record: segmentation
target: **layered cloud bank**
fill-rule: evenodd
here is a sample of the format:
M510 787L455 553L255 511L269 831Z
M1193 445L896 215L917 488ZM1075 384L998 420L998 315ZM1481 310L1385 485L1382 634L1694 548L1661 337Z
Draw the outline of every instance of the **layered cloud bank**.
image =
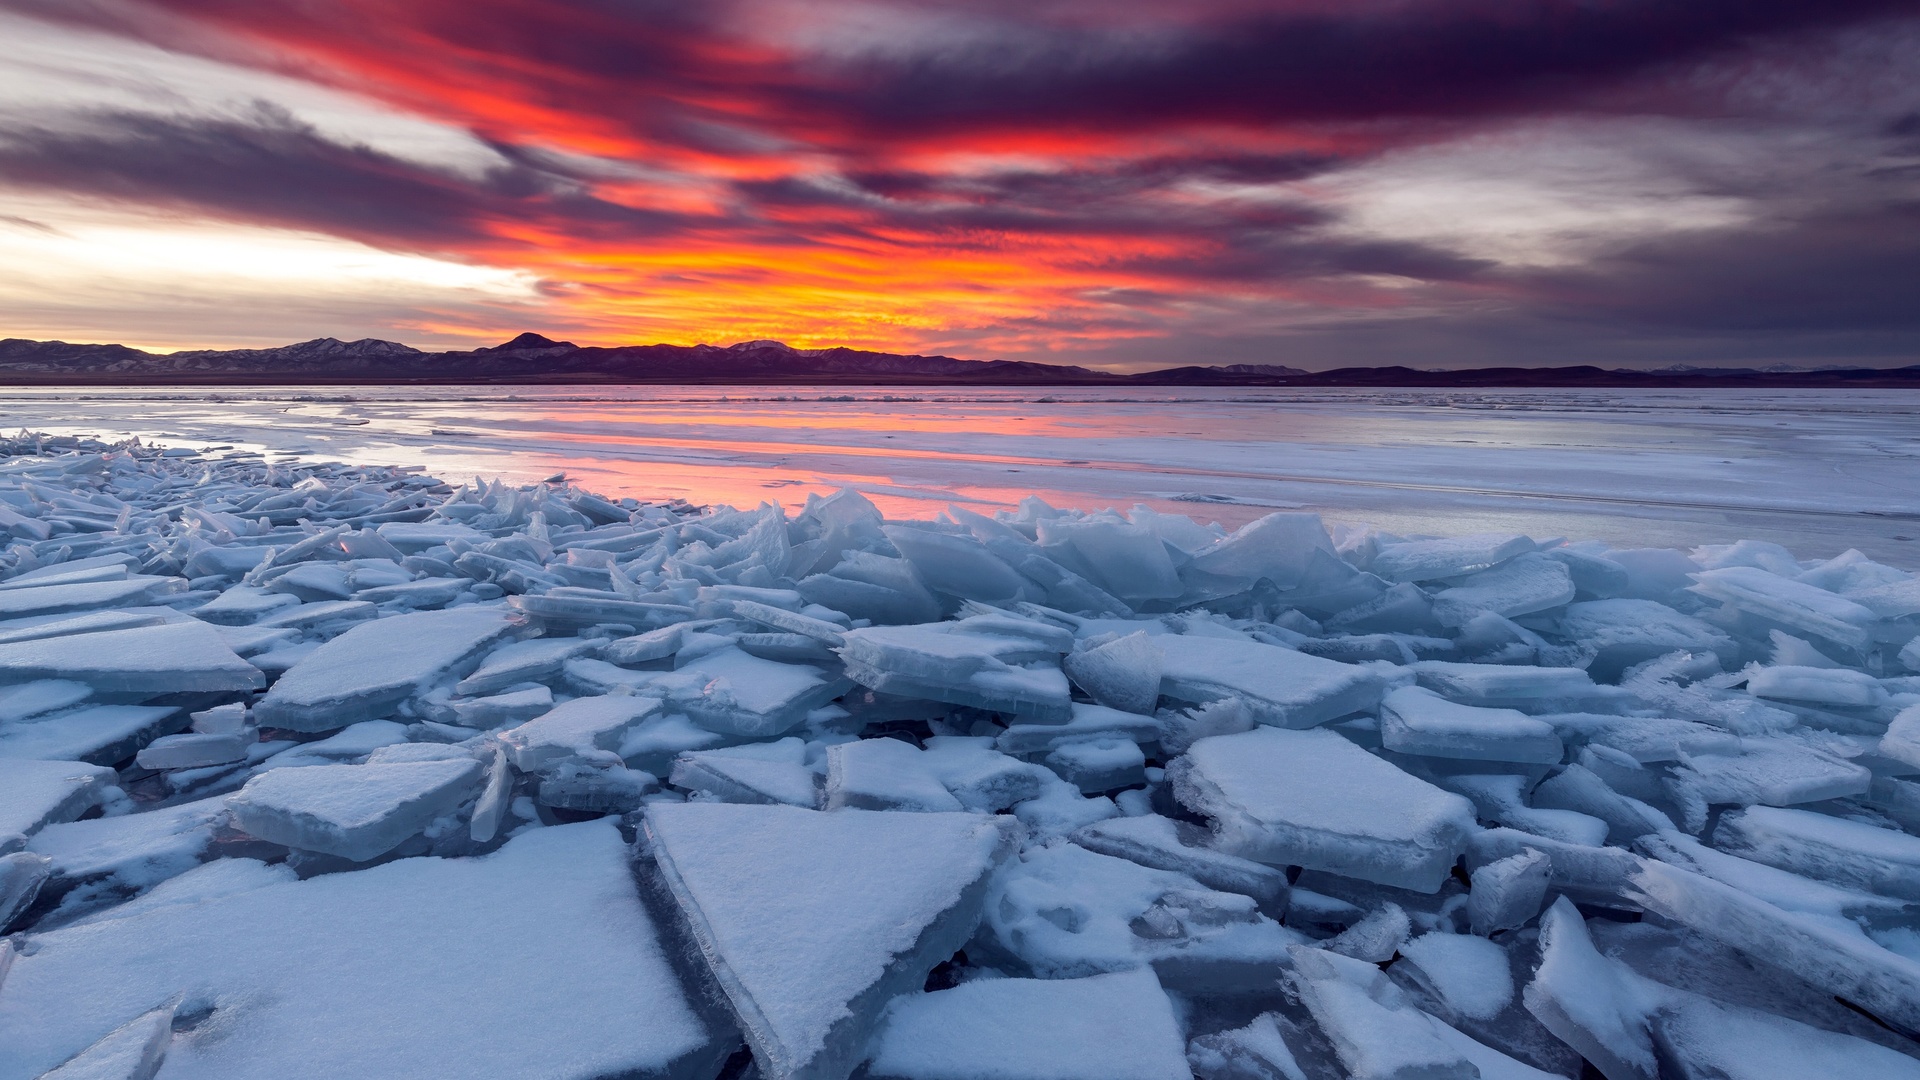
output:
M0 0L0 26L17 45L0 65L0 336L118 340L159 348L266 344L309 335L397 337L425 347L474 345L529 325L585 342L783 340L1136 368L1195 362L1346 364L1912 362L1920 350L1909 285L1920 273L1920 10L1910 3L1194 3L805 3L756 0L690 5L475 0L447 3Z

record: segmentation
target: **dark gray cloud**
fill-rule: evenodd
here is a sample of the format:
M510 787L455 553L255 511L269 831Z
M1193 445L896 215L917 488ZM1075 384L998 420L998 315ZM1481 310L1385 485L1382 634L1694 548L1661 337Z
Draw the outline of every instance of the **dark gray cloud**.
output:
M118 111L70 117L66 127L0 123L0 185L92 199L187 208L225 219L330 233L397 250L465 251L502 241L496 227L500 222L558 219L572 232L640 239L674 229L676 218L605 202L565 176L513 159L472 177L438 170L374 149L333 140L274 104L258 103L247 115L208 117Z

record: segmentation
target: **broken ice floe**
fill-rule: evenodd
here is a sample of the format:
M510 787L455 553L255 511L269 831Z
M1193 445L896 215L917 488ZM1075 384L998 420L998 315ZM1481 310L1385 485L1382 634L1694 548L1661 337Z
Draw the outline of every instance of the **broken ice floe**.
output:
M1077 514L1028 500L1016 512L891 522L857 492L747 510L606 500L565 484L449 486L415 472L26 436L0 448L0 898L0 1076L601 1076L1092 1080L1398 1077L1920 1076L1920 576L1852 554L1806 563L1770 543L1652 551L1506 535L1401 537L1278 512L1234 532L1147 510Z

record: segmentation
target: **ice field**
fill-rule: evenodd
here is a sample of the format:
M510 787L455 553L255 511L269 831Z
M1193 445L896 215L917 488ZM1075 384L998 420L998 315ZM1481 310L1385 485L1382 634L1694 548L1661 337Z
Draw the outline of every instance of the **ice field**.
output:
M1299 509L1406 533L1496 531L1600 539L1631 546L1683 546L1758 538L1822 557L1855 548L1878 559L1916 561L1920 527L1920 393L1910 391L1484 390L683 387L525 387L0 390L0 424L28 430L294 452L366 465L418 465L456 483L479 477L531 484L561 471L599 493L749 506L857 486L893 517L929 517L952 501L990 514L1034 493L1061 508L1150 507L1235 527L1275 509Z
M103 395L89 402L9 391L10 420L59 434L0 439L0 1068L0 1079L667 1077L691 1080L1469 1080L1920 1076L1920 577L1910 572L1915 427L1893 395L1716 398L1725 410L1593 393L1561 407L1525 394L1325 395L1261 414L1231 401L1036 403L1028 392L909 402L670 403L653 390L596 407L419 392ZM879 446L889 429L825 424L845 404L897 421L910 453Z

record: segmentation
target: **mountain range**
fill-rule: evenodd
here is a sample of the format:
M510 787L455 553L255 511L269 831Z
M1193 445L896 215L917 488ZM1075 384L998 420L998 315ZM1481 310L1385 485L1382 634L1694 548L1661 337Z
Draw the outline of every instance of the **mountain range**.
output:
M1182 366L1131 374L1025 361L984 361L839 348L796 349L777 341L755 340L728 346L643 345L588 348L525 332L499 345L463 351L428 352L390 341L322 338L271 349L202 350L157 354L119 345L0 338L0 385L313 385L535 383L584 384L738 384L1437 387L1920 387L1920 365L1889 369L1829 367L1817 369L1673 367L1655 371L1608 369L1591 366L1513 367L1426 371L1401 366L1344 368L1315 372L1277 365Z

